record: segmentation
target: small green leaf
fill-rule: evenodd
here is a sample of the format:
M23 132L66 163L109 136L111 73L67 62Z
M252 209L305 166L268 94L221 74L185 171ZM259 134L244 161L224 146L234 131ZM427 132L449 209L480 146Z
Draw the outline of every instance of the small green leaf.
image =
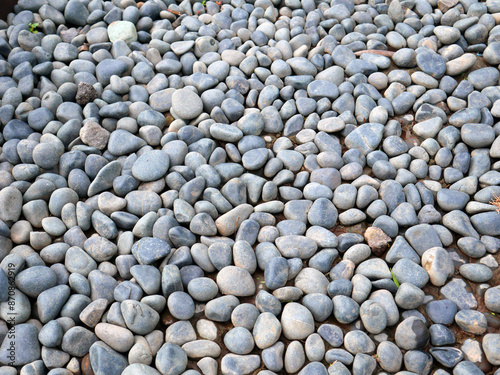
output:
M36 29L39 25L39 23L30 23L28 24L29 30L30 32L36 34L38 31Z
M491 312L492 315L495 315L495 313Z
M399 288L400 285L393 272L392 273L392 269L390 270L392 277L392 278L397 287Z

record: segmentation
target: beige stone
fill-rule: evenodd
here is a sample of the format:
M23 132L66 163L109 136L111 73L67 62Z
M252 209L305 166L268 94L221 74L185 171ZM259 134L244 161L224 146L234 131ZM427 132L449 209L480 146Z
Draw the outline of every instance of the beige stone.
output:
M438 8L444 13L446 13L448 10L452 8L458 4L458 0L439 0L437 3Z
M82 142L89 146L99 148L97 149L101 150L105 149L109 139L110 133L95 122L90 121L85 124L80 131L79 135Z

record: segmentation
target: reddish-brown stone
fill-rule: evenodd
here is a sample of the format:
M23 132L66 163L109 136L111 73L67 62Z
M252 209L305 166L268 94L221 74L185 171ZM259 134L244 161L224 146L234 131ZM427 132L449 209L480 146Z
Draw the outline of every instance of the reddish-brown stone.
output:
M364 237L372 251L375 255L379 256L383 254L388 248L391 241L391 238L386 234L379 228L375 227L369 227L365 232Z

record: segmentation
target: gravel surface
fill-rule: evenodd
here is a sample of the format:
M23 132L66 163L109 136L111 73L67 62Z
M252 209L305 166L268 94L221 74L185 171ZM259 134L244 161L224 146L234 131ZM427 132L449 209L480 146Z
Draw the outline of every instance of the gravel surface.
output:
M500 374L500 121L500 0L330 0L182 0L20 0L0 30L0 375L29 374L66 375L196 375L349 374L452 375Z

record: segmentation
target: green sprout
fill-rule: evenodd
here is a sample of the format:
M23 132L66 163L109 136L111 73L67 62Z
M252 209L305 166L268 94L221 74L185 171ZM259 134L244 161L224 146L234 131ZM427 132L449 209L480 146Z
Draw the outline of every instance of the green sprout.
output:
M29 23L28 28L29 26L29 31L32 33L36 34L38 31L36 30L39 25L39 23Z
M392 273L392 269L390 270L392 277L392 278L396 286L399 288L400 285L393 272Z
M202 0L202 5L205 6L206 4L206 0Z

